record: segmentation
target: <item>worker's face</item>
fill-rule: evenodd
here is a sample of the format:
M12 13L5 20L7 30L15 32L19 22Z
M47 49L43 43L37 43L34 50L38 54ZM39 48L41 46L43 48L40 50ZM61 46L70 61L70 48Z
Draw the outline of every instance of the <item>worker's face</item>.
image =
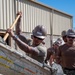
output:
M38 45L41 43L42 43L43 39L41 39L35 36L33 36L33 44L37 46Z
M56 49L60 48L59 47L59 45L56 45L56 44L52 46Z
M64 42L67 42L66 36L63 36L62 38Z
M73 37L67 36L67 41L69 44L73 44L75 38Z

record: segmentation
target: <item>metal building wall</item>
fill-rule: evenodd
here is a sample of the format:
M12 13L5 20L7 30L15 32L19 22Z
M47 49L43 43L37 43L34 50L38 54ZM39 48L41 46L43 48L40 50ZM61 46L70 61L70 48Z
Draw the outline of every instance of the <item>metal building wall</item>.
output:
M0 10L1 8L0 13L0 31L1 29L5 30L10 27L10 26L13 22L15 18L16 14L18 11L22 11L22 18L21 27L23 32L28 32L28 34L31 34L32 31L35 26L41 24L39 25L44 25L47 30L47 34L48 34L46 41L46 45L47 47L50 46L50 45L52 41L53 38L54 40L54 36L57 36L55 35L59 36L61 33L61 31L65 29L66 30L70 28L72 28L72 16L62 12L55 9L42 4L31 0L0 0ZM54 35L53 36L53 37L50 36Z
M56 34L61 35L61 31L64 30L69 30L67 29L72 28L72 17L67 15L68 14L63 14L56 11L53 11L53 26L52 24L53 31L53 35L58 35Z
M47 7L36 2L36 4L34 1L26 0L0 0L0 9L1 7L0 14L1 17L0 18L1 23L0 21L0 29L7 29L13 22L15 18L15 16L18 11L22 11L22 26L21 24L22 28L22 31L25 32L31 32L32 30L35 26L41 24L39 25L44 25L46 27L48 35L49 34L51 34L51 28L54 35L60 35L60 33L63 29L67 29L72 27L72 16L67 15L63 13L56 11L54 10L56 9L52 9L48 7Z
M15 9L14 4L14 0L0 0L0 29L3 29L4 30L8 28L12 23L15 17L14 12L14 7Z
M31 32L33 28L37 25L44 25L46 28L48 33L50 33L50 9L44 7L39 5L27 0L16 0L16 6L17 4L16 8L17 6L17 11L20 11L21 10L23 15L22 18L22 30L25 32ZM17 1L18 1L18 2L17 3Z

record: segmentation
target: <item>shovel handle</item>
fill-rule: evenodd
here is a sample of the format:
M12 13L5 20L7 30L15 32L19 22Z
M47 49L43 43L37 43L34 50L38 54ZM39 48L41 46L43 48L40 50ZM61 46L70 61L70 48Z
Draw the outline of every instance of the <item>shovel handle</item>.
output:
M14 27L21 15L18 15L13 23L10 27L10 29L13 29ZM9 35L9 33L6 33L3 39L4 39L5 42L6 40Z

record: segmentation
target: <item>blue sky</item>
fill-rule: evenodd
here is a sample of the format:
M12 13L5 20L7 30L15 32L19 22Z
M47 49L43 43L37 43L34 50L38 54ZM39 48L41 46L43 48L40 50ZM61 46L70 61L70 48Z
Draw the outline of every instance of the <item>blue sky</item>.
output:
M73 16L73 27L75 30L75 0L37 0L37 1L49 6L56 9L71 15Z

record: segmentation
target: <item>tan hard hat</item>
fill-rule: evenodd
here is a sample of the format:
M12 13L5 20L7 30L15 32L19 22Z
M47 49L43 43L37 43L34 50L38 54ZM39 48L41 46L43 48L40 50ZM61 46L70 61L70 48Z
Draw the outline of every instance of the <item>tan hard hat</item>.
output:
M33 29L32 34L33 35L39 38L44 39L47 35L47 34L46 30L43 25L39 25L37 26Z
M75 37L75 31L73 29L69 29L66 33L66 36Z

